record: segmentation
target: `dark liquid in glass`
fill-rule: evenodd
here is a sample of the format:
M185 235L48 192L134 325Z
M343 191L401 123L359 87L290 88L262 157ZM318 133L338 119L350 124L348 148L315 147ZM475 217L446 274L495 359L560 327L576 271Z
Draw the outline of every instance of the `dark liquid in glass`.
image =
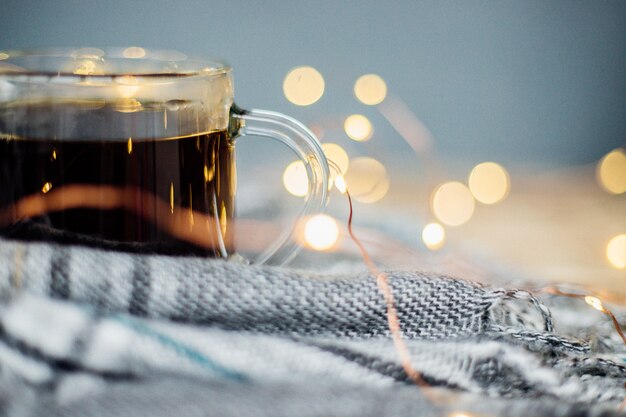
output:
M225 256L232 251L232 219L234 214L235 172L234 147L226 131L215 131L191 136L148 139L120 138L116 139L81 138L63 139L31 137L13 134L4 123L0 130L0 235L27 240L51 240L132 251L171 254L195 254L207 256ZM107 119L113 110L105 107L90 115ZM49 112L65 111L57 106ZM46 110L38 106L36 113ZM26 209L25 201L31 202Z

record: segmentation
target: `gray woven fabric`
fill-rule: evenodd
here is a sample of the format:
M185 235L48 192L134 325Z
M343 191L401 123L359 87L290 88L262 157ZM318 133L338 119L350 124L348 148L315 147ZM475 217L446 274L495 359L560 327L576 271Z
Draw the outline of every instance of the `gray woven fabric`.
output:
M195 257L177 258L158 256L142 256L65 246L38 244L22 245L15 243L5 246L0 262L5 266L0 270L0 281L5 285L16 281L15 258L20 262L26 279L18 284L29 292L82 302L112 311L122 311L139 316L215 325L235 330L370 337L388 335L384 301L378 291L376 282L365 274L352 277L327 277L281 268L257 267ZM390 277L401 318L410 317L403 329L407 337L435 339L484 331L489 324L486 314L494 303L503 298L505 291L500 289L486 289L465 281L412 273L391 273Z
M384 300L371 275L331 276L285 268L249 266L231 262L190 257L139 255L73 246L0 240L0 335L1 393L0 410L7 415L235 415L445 415L453 410L525 416L530 406L539 415L614 415L623 396L626 378L625 353L607 327L595 333L603 342L591 344L574 336L583 334L585 329L568 326L566 336L555 333L549 309L525 291L485 287L463 280L420 273L388 272L412 364L444 398L434 402L410 381L401 366L388 334Z

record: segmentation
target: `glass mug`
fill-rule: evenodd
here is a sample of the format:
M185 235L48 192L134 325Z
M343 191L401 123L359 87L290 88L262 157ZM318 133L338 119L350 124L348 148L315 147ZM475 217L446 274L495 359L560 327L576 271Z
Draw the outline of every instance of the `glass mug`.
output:
M236 187L235 142L239 136L252 135L276 139L291 148L304 164L308 179L308 190L301 216L319 213L325 206L328 187L328 165L320 145L312 133L299 122L282 114L259 110L243 110L234 105L232 69L220 62L190 58L179 52L128 48L50 49L0 52L0 234L14 239L52 240L125 250L171 254L193 254L226 258L234 253L233 226ZM259 250L253 262L279 264L288 261L299 249L292 230L288 230L267 249Z

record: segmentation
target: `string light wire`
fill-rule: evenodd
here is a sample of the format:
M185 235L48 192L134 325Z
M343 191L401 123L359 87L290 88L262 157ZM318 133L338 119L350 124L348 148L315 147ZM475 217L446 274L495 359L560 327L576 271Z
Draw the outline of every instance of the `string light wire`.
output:
M542 292L554 295L567 297L571 298L582 299L589 305L595 309L609 316L617 333L621 338L624 344L626 345L626 337L617 318L612 312L612 311L605 306L601 299L594 295L580 293L566 292L554 286L551 286L540 289L540 292Z
M388 276L385 272L380 271L369 255L363 245L355 235L352 228L353 212L352 200L348 188L345 192L349 203L348 231L351 238L358 247L362 257L371 273L376 277L377 284L380 291L384 295L387 311L387 318L389 329L391 333L396 350L401 360L402 366L404 371L415 384L423 388L429 387L419 372L412 365L408 348L402 336L401 326L397 311Z
M385 272L380 271L361 242L354 233L353 228L353 205L351 196L347 187L344 187L339 191L346 194L349 206L349 212L347 226L348 232L351 238L358 248L363 260L374 277L376 277L378 288L384 297L386 306L386 312L388 325L394 344L397 353L400 358L403 369L409 378L418 386L422 388L430 388L422 376L420 372L415 369L412 364L409 350L403 338L400 322L388 276ZM331 168L338 171L340 176L339 167L332 161L328 161ZM424 390L425 395L433 399L429 391Z

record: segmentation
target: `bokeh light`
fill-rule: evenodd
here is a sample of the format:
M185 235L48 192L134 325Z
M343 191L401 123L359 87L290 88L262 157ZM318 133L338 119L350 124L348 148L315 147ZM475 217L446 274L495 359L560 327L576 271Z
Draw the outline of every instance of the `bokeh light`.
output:
M585 302L597 310L604 312L606 311L600 299L596 297L587 295L589 296L584 297Z
M354 93L358 100L364 104L369 105L375 105L380 103L385 99L387 92L387 87L385 81L379 76L375 74L367 74L358 78L354 86Z
M344 129L347 135L352 139L359 142L366 141L370 139L373 133L373 127L371 123L368 118L360 114L349 115L345 120L344 125Z
M283 83L283 89L286 99L294 104L302 106L310 105L318 101L322 96L324 92L325 83L321 74L314 68L307 66L302 66L292 69L286 76Z
M469 189L463 184L459 182L448 182L439 186L434 192L431 200L432 210L435 216L443 223L450 226L458 226L468 221L473 215L475 206L474 199Z
M387 194L389 190L390 186L390 179L386 176L379 181L370 193L356 197L355 196L356 200L362 203L367 203L369 204L377 202L383 199Z
M620 194L626 192L626 152L622 149L615 149L604 156L597 166L596 174L599 184L607 191L613 194Z
M505 198L508 194L510 182L508 172L500 165L493 162L484 162L474 167L469 175L468 186L475 199L484 204L494 204Z
M283 175L283 184L289 193L295 196L302 197L307 195L308 191L308 179L305 167L302 161L294 161L285 168Z
M332 248L337 242L339 235L339 228L337 222L331 217L327 215L322 214L311 217L307 221L304 230L304 238L307 245L316 250L326 250Z
M347 188L351 196L356 200L363 203L373 203L382 199L387 193L389 189L390 183L387 171L383 164L373 158L367 157L360 157L352 160L350 164L350 168L344 177Z
M44 194L48 192L52 189L52 184L51 182L47 182L43 184L42 191Z
M619 269L626 269L626 234L621 234L612 238L608 243L606 251L606 255L610 263L615 267Z
M333 143L323 143L322 146L325 155L328 160L332 162L330 170L332 180L338 174L335 168L339 169L339 174L344 174L348 171L349 165L349 157L347 153L340 145Z
M445 240L445 230L441 224L433 222L428 224L423 228L422 233L422 239L424 243L428 248L432 250L437 250L444 246Z
M337 189L343 194L345 194L347 190L347 185L343 176L341 175L337 175L334 181L334 183Z
M145 57L146 53L146 49L139 47L129 47L125 49L124 49L122 53L123 57L136 59Z

